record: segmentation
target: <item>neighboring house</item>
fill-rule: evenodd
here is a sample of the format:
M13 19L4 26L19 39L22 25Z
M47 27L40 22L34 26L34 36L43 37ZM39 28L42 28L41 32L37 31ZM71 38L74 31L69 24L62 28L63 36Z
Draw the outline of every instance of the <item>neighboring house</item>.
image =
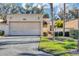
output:
M0 23L0 30L3 30L5 33L5 35L33 35L31 36L36 35L43 35L42 31L42 27L43 21L42 14L14 14L12 15L7 15L7 16L6 20L7 18L7 23Z
M78 19L72 19L74 20L70 20L65 23L65 28L72 29L78 29Z
M66 36L70 36L71 34L70 35L72 29L73 30L77 30L78 28L78 19L71 19L73 20L69 20L65 22L65 34ZM55 32L62 32L63 34L63 28L55 28Z
M75 30L73 29L78 29L78 19L71 19L73 20L66 21L65 24L65 31L70 31L71 29ZM63 28L55 28L55 32L58 32L63 31Z

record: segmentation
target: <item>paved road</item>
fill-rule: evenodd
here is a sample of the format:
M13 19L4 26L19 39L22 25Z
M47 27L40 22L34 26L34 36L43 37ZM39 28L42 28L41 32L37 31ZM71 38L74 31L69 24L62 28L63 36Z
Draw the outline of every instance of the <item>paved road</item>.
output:
M34 37L30 36L16 36L12 37L7 37L3 38L5 37L1 38L0 39L0 56L51 56L51 55L41 51L38 51L38 47L40 38L38 37L36 37L32 36Z

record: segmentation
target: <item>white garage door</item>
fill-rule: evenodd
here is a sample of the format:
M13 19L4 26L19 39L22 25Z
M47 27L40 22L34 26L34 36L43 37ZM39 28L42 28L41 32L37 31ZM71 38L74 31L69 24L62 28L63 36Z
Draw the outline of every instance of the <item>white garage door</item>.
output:
M10 24L9 31L10 35L41 35L41 27L40 22L10 22Z

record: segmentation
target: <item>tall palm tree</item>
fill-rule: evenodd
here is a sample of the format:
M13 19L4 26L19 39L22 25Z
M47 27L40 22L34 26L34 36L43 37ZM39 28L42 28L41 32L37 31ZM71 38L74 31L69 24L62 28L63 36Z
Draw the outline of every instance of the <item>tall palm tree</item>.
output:
M51 14L50 12L51 16L52 26L52 39L54 40L55 39L54 28L54 22L53 15L54 17L53 7L53 3L50 3L50 10Z

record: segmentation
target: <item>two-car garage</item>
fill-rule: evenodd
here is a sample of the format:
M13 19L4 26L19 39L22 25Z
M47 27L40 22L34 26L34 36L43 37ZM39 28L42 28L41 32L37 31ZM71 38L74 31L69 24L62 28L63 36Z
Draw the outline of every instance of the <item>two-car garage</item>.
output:
M31 36L36 35L41 35L41 23L40 22L32 21L23 21L19 22L21 21L17 22L19 21L14 21L13 23L13 21L9 23L9 35L33 35Z
M19 35L25 35L30 36L28 35L33 36L37 36L42 35L42 30L41 32L42 28L42 15L40 14L13 14L11 15L7 15L7 27L8 25L7 30L5 29L7 31L6 35L16 35L14 36Z

